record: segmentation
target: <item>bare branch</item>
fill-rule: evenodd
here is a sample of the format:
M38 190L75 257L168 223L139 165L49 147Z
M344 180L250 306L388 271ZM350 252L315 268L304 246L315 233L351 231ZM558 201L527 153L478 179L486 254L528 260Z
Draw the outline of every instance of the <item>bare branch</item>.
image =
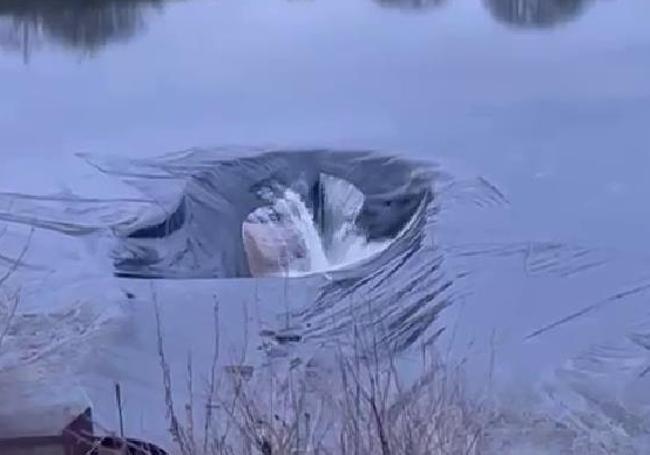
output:
M10 266L8 270L0 277L0 286L3 286L6 282L15 272L23 261L31 244L32 237L35 230L36 229L32 228L24 245L19 255L13 262Z
M4 327L0 330L0 349L2 346L3 342L5 338L8 333L20 302L20 298L18 292L12 296L12 297L8 299L8 313L3 323Z

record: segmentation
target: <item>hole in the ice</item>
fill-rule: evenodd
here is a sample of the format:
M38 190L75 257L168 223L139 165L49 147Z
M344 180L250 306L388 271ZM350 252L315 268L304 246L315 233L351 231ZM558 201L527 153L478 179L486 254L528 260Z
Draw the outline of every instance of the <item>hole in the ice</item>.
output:
M249 214L242 224L242 234L247 263L252 276L297 275L327 271L343 267L368 259L384 250L390 243L391 239L369 240L367 233L359 223L366 196L355 186L348 181L321 173L313 191L302 194L297 190L277 186L260 189L260 197L267 203Z
M391 247L414 223L431 197L431 181L408 162L367 154L338 154L330 152L273 153L221 162L212 161L209 167L198 165L195 172L188 171L184 190L176 205L142 222L123 237L115 252L115 267L117 276L140 278L217 278L273 276L299 276L348 268L360 263L367 263Z

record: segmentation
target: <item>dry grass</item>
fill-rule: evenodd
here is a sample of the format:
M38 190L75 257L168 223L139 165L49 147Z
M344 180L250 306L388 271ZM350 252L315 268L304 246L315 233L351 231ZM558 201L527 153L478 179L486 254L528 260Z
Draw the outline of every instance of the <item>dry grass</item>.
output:
M214 306L215 329L214 350L205 399L199 406L190 399L179 414L174 399L170 368L166 356L158 306L154 295L159 354L164 384L164 394L171 435L176 443L178 455L279 455L310 454L375 455L474 455L478 453L488 416L483 407L467 398L459 368L449 368L439 362L432 348L425 349L417 371L408 379L400 371L398 358L389 354L392 350L378 341L382 337L361 335L357 329L346 343L341 342L332 349L334 360L329 368L317 367L315 363L287 365L283 368L265 367L256 372L243 361L226 369L219 369L219 305ZM195 396L192 358L188 356L186 376L187 396ZM204 424L197 428L197 411Z
M14 274L22 262L29 248L34 230L32 229L18 257L14 259L9 259L8 265L5 270L0 272L0 349L2 348L2 344L10 329L12 322L15 317L20 301L20 294L19 290L9 291L6 285ZM2 238L6 232L6 227L0 233L0 238Z
M0 290L0 349L1 349L5 338L9 332L12 322L15 317L20 300L19 293L15 292L10 294L4 293Z
M164 398L170 432L175 442L177 455L296 455L300 454L383 455L478 455L487 413L480 406L466 398L460 369L442 365L431 348L423 350L418 370L407 377L400 372L399 359L389 353L393 351L379 334L366 334L356 328L348 339L331 346L328 367L316 363L290 364L278 368L271 366L256 371L246 364L245 357L225 368L220 367L220 335L219 304L214 304L214 350L210 365L197 365L208 372L204 393L197 394L193 358L188 354L185 381L187 401L179 408L175 398L158 303L154 292L153 296L157 330L158 351L164 387ZM7 292L5 286L20 265L29 247L28 241L19 255L0 276L0 321L0 349L19 306L19 291ZM129 442L120 443L117 435L88 441L90 453L152 453ZM193 402L198 395L203 395L200 402Z

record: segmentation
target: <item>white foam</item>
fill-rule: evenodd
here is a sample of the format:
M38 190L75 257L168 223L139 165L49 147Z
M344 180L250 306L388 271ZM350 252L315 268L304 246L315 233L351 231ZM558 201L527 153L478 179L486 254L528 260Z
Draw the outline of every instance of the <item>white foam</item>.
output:
M367 259L379 253L389 246L390 241L371 242L357 225L357 220L365 200L363 193L351 183L322 173L320 179L320 227L314 222L314 215L303 198L290 188L280 192L281 196L271 200L271 205L257 209L247 217L244 228L244 236L250 268L253 274L299 276L336 270ZM259 273L260 252L262 248L265 264L263 273ZM274 267L267 266L271 255L275 255ZM254 224L262 227L256 229L250 226Z

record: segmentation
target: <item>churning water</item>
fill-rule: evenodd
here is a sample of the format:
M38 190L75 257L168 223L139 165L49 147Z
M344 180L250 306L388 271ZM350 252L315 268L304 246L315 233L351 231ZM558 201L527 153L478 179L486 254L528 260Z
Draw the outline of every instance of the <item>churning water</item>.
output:
M250 273L255 276L276 275L296 276L339 269L370 258L385 249L393 239L370 241L365 230L357 224L366 198L355 186L341 179L321 173L313 190L303 194L291 188L264 189L263 197L269 201L269 205L258 208L246 218L243 227L243 237Z

